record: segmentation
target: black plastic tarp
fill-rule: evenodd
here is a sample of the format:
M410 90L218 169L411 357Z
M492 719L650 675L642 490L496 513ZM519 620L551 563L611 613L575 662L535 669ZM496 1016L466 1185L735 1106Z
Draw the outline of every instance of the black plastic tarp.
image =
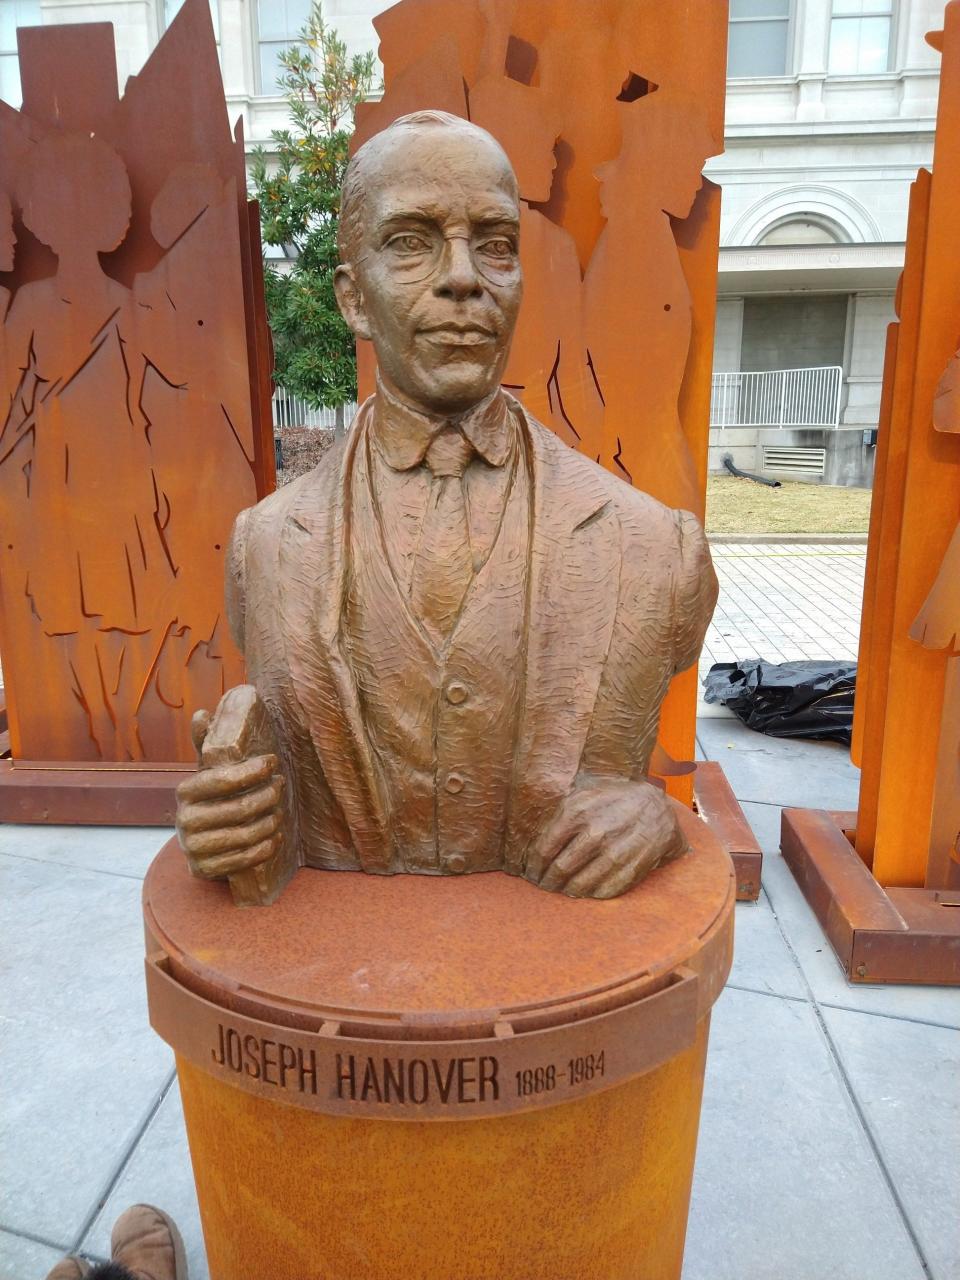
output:
M805 661L774 664L757 658L734 663L717 663L710 668L705 681L705 701L727 705L749 728L773 736L838 741L849 745L851 738L857 663L830 661Z

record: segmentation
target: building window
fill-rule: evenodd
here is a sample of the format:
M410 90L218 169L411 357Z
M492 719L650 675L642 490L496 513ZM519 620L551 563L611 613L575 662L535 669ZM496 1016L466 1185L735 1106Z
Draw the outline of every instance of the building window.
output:
M791 0L730 0L730 13L728 67L728 77L759 77L782 76L788 73L787 63L789 44Z
M17 27L41 25L40 5L39 0L0 0L0 98L12 106L19 109L22 99L16 35Z
M758 246L786 246L835 244L841 241L839 235L821 221L813 218L791 218L772 227L756 242Z
M298 36L309 15L311 5L310 0L257 0L260 83L260 92L264 94L280 94L279 78L284 72L279 60L282 52L298 42Z
M828 68L830 75L863 75L883 73L889 70L892 32L893 0L833 0Z

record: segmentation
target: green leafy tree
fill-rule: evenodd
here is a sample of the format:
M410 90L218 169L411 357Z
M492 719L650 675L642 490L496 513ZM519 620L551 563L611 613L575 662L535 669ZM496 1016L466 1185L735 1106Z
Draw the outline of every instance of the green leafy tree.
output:
M337 309L333 287L333 274L338 262L337 235L340 207L340 190L348 161L354 111L374 85L374 54L348 56L345 44L324 21L320 0L316 0L297 44L280 54L284 73L278 80L288 104L291 127L273 132L272 155L259 148L252 159L252 184L260 206L264 243L283 248L293 264L287 272L265 262L266 301L275 347L275 382L314 406L338 407L356 397L356 364L353 338Z

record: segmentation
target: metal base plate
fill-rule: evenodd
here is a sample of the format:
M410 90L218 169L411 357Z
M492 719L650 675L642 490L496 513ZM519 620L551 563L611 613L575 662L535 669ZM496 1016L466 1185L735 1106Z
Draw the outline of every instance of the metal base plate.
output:
M719 762L703 761L698 763L694 778L694 798L695 808L733 861L736 875L736 900L741 901L756 901L760 894L763 853Z
M176 812L175 790L179 781L192 771L192 767L184 764L129 766L117 765L97 766L86 763L41 763L0 760L0 821L8 823L72 825L173 826Z
M847 834L855 827L856 814L785 808L782 814L781 847L783 856L836 952L851 983L899 983L960 985L960 899L956 892L911 888L883 888L858 856Z

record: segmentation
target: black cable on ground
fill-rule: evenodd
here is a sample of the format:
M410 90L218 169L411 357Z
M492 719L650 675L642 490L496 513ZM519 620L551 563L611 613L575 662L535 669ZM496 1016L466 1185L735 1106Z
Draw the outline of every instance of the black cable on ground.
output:
M744 471L734 465L731 453L725 453L722 458L723 465L729 473L739 478L744 478L769 487L781 487L781 481L771 479Z

